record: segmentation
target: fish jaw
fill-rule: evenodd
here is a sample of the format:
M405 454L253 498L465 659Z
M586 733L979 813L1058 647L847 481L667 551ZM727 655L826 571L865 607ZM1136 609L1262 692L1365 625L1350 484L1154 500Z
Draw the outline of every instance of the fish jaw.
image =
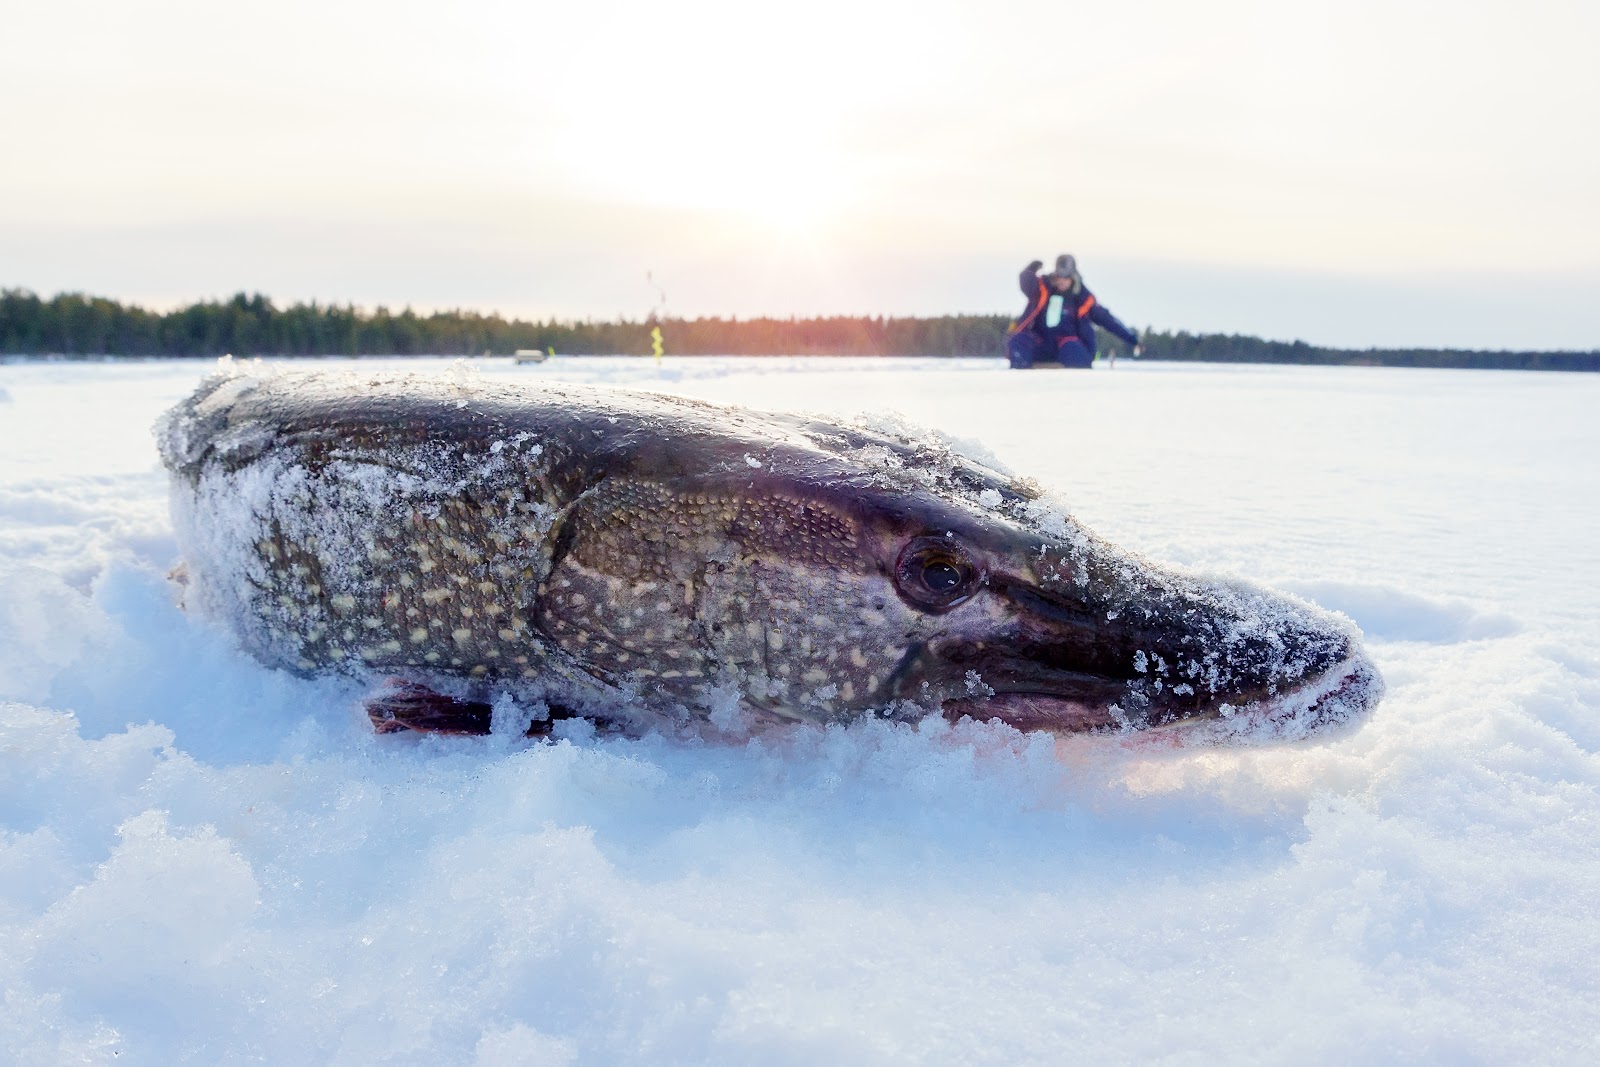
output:
M1158 727L1151 734L1185 744L1216 744L1255 741L1298 741L1315 734L1326 736L1359 723L1383 697L1385 687L1381 675L1368 657L1359 652L1327 671L1276 694L1267 695L1237 706L1220 701L1205 712Z
M1299 741L1314 734L1325 735L1359 722L1380 700L1385 689L1381 676L1367 657L1357 654L1318 676L1273 694L1233 703L1215 700L1196 712L1151 726L1134 720L1117 703L1039 693L1013 692L966 697L943 702L941 712L950 719L969 717L983 721L998 720L1022 731L1042 730L1059 733L1104 732L1133 733L1144 730L1149 737L1187 745L1235 743L1254 741Z

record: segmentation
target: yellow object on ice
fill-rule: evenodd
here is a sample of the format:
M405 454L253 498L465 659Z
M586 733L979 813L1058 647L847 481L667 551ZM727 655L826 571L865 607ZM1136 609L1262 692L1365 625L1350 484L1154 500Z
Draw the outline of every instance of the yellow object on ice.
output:
M651 329L651 336L653 348L653 353L656 359L660 360L664 353L662 333L658 325Z

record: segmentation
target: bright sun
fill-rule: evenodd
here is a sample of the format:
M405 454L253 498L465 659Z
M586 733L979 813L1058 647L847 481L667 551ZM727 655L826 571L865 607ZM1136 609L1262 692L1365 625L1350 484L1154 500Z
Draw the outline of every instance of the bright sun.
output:
M619 201L728 217L729 222L755 226L789 236L803 236L829 225L846 199L845 166L813 139L797 142L772 135L740 137L736 130L708 129L691 134L680 125L657 132L646 132L623 143L589 144L574 156L581 161L581 180L587 188Z
M556 143L547 146L560 168L592 195L620 202L725 216L730 223L801 237L838 223L843 207L864 197L847 147L862 117L862 98L901 92L908 76L880 56L842 53L839 35L814 19L797 20L780 10L731 3L723 16L690 25L648 6L636 12L642 32L605 41L606 77L556 57L549 68L550 116L556 120ZM846 68L823 71L814 61L826 54ZM751 42L784 40L784 49L755 48Z

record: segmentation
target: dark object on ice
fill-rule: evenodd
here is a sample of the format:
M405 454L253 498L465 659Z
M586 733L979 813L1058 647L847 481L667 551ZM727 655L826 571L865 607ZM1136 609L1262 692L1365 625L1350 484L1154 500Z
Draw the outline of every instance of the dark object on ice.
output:
M935 711L1063 731L1134 729L1188 723L1210 736L1293 736L1353 718L1376 703L1382 686L1347 620L1247 583L1209 581L1161 568L1094 537L1024 483L959 454L941 439L646 394L562 385L508 386L468 378L289 374L211 376L157 427L164 461L174 474L174 513L190 575L188 604L227 627L262 662L307 674L331 670L403 683L368 703L382 727L484 732L494 698L557 707L635 732L668 722L840 721L872 712L912 718Z
M1074 256L1063 254L1057 258L1055 271L1041 276L1042 261L1031 262L1019 276L1019 285L1028 302L1020 318L1009 328L1007 348L1010 367L1021 369L1054 364L1085 369L1092 365L1096 350L1095 325L1104 328L1134 348L1138 355L1139 337L1102 306L1084 284Z

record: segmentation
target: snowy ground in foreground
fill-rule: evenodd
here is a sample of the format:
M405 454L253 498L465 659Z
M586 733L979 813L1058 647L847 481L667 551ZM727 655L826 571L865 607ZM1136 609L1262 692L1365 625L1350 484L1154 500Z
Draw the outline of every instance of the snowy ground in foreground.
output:
M1364 729L1321 745L1181 752L1107 739L1056 741L997 728L865 725L724 747L580 738L550 745L372 736L347 686L268 673L177 613L163 579L175 552L149 425L209 364L0 365L0 1061L455 1063L1372 1062L1592 1062L1600 1052L1600 428L1600 376L1344 368L1119 366L1115 372L1012 374L978 361L582 360L484 374L622 383L762 406L850 413L888 409L971 440L1059 491L1092 528L1152 556L1268 580L1354 617L1389 682L1389 697Z

